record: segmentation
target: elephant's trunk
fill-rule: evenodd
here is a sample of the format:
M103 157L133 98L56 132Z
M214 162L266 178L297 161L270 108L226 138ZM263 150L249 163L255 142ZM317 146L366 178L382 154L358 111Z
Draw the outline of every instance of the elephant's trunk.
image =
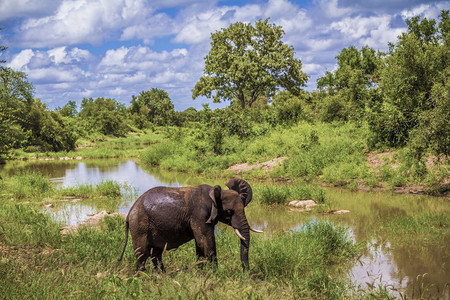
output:
M247 229L248 230L243 230L243 232L242 233L245 238L245 240L240 239L240 254L243 270L248 270L249 268L249 264L248 260L249 260L248 256L249 252L250 238L249 230Z
M232 226L235 230L236 234L239 236L240 240L240 256L242 264L243 269L246 270L249 268L248 255L249 251L250 239L250 228L244 213L244 216L236 220L236 218L232 218Z

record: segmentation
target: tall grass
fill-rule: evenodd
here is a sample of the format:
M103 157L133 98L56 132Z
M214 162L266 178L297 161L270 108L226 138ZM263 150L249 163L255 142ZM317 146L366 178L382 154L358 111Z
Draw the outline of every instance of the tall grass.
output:
M65 187L57 189L57 194L64 196L70 196L82 198L103 197L113 198L117 198L121 196L121 185L115 181L109 180L105 180L96 185L86 184L70 187Z
M112 198L119 198L121 195L121 190L122 186L118 183L110 180L106 180L96 185L86 184L70 187L65 187L57 188L52 184L48 178L38 173L30 172L32 173L22 173L13 176L9 176L4 179L0 180L0 187L3 193L2 195L18 201L28 201L32 202L41 201L46 198L64 197L69 196L83 198L105 197Z
M419 241L422 243L428 243L435 242L435 240L445 235L450 236L450 216L445 213L432 213L430 212L412 216L413 215L398 216L393 218L387 225L387 230L392 239L396 239L397 241L409 243Z
M255 193L259 202L263 204L269 205L276 204L284 204L292 200L297 200L312 199L319 203L325 203L325 193L323 189L319 187L303 183L301 184L276 184L259 186L255 188Z
M49 180L45 177L40 174L36 173L24 173L0 181L0 184L4 192L8 192L13 198L21 200L28 199L26 200L40 199L49 195L53 191L53 187Z
M218 267L207 265L201 269L196 266L195 249L193 242L186 244L174 251L167 251L163 257L167 270L167 274L159 274L149 271L134 278L134 256L130 244L127 248L121 268L116 269L116 260L120 253L123 242L124 219L118 217L105 217L98 228L84 228L63 238L59 235L54 236L55 244L35 243L36 247L32 252L12 248L2 248L2 257L0 261L2 281L0 292L7 299L30 298L105 298L185 299L210 298L214 299L235 298L279 298L306 297L334 299L342 298L349 293L349 286L332 269L339 265L343 266L357 254L356 247L344 234L345 230L328 223L318 223L306 225L303 231L276 235L272 237L255 236L251 241L250 264L251 268L249 272L242 272L239 259L239 245L232 230L222 229L217 233ZM58 224L50 223L49 227L42 228L38 225L30 224L45 231L59 229ZM37 241L49 240L42 235L37 237ZM15 246L20 245L17 240L8 245ZM35 211L36 216L43 214ZM6 232L2 236L13 234Z

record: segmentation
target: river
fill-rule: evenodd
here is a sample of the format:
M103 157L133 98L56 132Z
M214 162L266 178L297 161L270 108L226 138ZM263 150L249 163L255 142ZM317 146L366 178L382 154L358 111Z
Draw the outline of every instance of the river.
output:
M398 244L396 238L390 239L376 231L394 218L401 216L413 216L427 212L450 213L450 207L448 199L419 195L401 195L388 192L355 192L339 189L326 189L326 200L332 208L350 210L350 213L341 215L324 215L312 212L304 213L295 212L284 206L269 207L251 203L245 211L252 226L263 230L268 234L282 230L294 230L310 219L325 219L348 226L350 234L356 242L368 243L367 252L360 257L350 271L350 275L354 283L365 289L367 284L379 285L389 290L396 296L408 294L410 298L413 289L419 290L422 285L435 297L450 299L450 265L450 236L445 236L442 243L434 242L418 243L405 247ZM123 185L122 198L118 201L108 201L103 199L101 203L81 201L63 202L57 204L52 208L46 208L57 221L70 225L83 221L100 210L117 211L126 214L136 198L151 187L161 185L174 187L204 183L213 185L220 184L223 188L226 180L210 180L182 173L168 172L153 168L144 167L131 160L106 159L87 161L48 161L14 162L3 167L0 172L14 173L20 170L30 170L37 171L50 178L55 185L67 187L82 184L96 184L106 180L112 180Z

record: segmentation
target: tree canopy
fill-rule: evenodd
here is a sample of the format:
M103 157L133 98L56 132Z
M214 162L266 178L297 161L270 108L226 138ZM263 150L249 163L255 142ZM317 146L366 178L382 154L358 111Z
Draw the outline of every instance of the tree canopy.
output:
M140 124L144 121L150 122L156 125L165 125L172 124L175 115L174 106L170 99L168 94L165 90L154 88L150 90L141 92L138 97L133 96L129 110L139 121L139 117L144 118L144 120L140 120Z
M307 82L307 76L301 69L302 65L300 60L294 57L294 49L286 44L281 40L284 34L282 28L273 24L269 24L267 19L257 21L254 26L242 22L233 23L229 27L216 32L211 35L211 50L205 58L204 76L200 78L192 91L193 100L199 96L212 97L214 102L220 102L226 100L234 101L236 98L240 103L242 108L250 107L259 96L272 97L279 87L289 91L295 95L300 94L300 89Z

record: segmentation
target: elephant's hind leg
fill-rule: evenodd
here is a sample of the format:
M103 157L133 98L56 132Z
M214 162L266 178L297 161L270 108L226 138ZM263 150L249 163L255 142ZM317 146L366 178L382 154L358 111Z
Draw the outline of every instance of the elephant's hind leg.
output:
M152 248L151 253L150 253L153 265L155 270L165 272L165 268L162 262L162 256L163 250L159 248Z
M150 255L150 248L149 248L147 236L143 234L144 235L141 235L135 239L133 239L133 245L135 253L136 261L136 272L141 271L145 271L146 269L145 267L146 261Z

